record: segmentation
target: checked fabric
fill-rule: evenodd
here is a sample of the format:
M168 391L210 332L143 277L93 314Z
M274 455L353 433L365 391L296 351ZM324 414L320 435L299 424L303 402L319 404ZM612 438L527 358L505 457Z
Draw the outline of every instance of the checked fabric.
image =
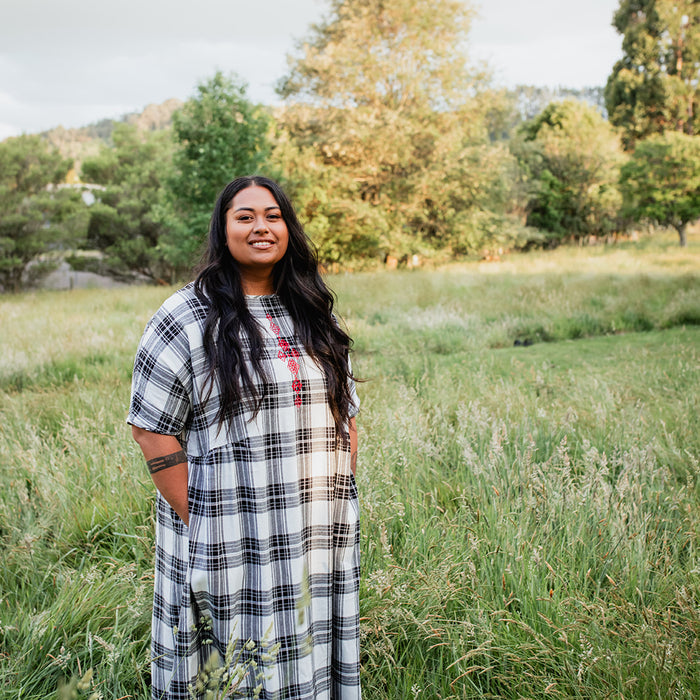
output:
M248 670L239 687L240 697L252 697L254 687L261 684L260 699L354 700L359 697L359 508L347 441L337 441L323 374L296 340L292 320L277 295L246 298L248 306L261 329L268 382L256 381L264 400L256 416L250 400L236 407L230 425L219 430L216 419L219 403L216 385L206 401L206 367L202 336L206 309L189 284L167 300L147 325L136 356L128 423L153 432L178 436L188 455L189 529L161 496L157 496L156 561L152 635L152 698L185 700L213 649L224 659L228 648ZM359 405L353 384L350 414L355 416Z

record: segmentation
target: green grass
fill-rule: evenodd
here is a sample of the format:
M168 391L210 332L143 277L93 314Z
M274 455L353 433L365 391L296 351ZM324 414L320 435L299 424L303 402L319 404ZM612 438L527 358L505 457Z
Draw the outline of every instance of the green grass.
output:
M700 450L699 387L700 246L693 239L683 252L669 239L514 256L495 264L460 264L437 270L353 274L332 278L341 312L356 340L355 372L362 377L361 456L358 477L362 509L362 649L364 698L700 698ZM52 698L64 678L77 678L94 668L93 688L105 698L148 698L148 654L153 558L153 488L125 422L132 355L145 322L170 289L137 288L0 297L0 532L4 560L0 572L0 700Z

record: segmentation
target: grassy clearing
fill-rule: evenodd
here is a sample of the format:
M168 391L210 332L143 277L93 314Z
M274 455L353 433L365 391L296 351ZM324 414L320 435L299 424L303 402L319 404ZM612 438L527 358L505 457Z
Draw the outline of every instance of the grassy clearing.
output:
M502 263L458 265L441 270L340 276L331 281L339 293L341 311L356 338L355 372L368 380L362 387L360 490L363 510L362 636L364 693L366 698L664 698L700 697L700 550L699 287L700 245L681 251L669 240L511 257ZM142 289L25 295L0 299L0 412L0 531L4 557L0 575L0 698L52 698L61 680L94 669L93 689L106 698L147 698L152 552L152 487L124 422L133 352L145 321L170 290Z

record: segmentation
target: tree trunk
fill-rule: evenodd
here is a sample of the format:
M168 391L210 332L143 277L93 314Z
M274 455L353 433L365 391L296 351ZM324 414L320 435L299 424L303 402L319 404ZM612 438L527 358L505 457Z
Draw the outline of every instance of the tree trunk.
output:
M686 237L686 233L687 223L686 223L676 226L679 236L679 242L681 247L686 247L687 243Z

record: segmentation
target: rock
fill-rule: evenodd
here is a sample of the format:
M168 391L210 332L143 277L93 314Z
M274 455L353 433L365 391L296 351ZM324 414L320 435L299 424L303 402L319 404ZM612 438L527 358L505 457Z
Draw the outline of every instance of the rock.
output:
M128 286L123 283L117 281L110 277L90 272L73 270L67 262L63 261L51 272L37 281L36 288L47 290L59 290L109 288L121 287Z

